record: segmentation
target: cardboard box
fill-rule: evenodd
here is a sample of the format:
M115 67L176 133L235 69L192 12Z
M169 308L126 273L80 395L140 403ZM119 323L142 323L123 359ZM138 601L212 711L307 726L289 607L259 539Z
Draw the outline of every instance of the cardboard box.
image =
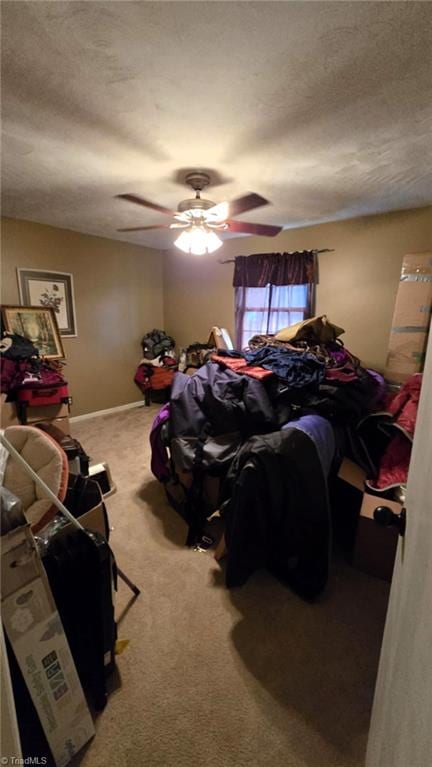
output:
M27 422L31 423L67 417L69 416L69 405L63 403L55 405L36 407L27 407ZM2 428L5 428L9 425L20 425L15 402L10 402L6 401L6 395L1 393L1 420Z
M52 425L62 430L64 434L69 435L71 434L70 420L67 416L53 419L40 419L39 421L30 423L27 425L34 425L42 420L49 420Z
M88 740L94 735L95 731L58 612L29 525L23 525L3 536L1 564L2 576L2 613L5 629L57 766L64 767Z
M397 293L388 350L385 373L389 380L403 383L414 373L419 372L423 369L432 307L432 251L404 256L403 260L400 281Z
M17 415L15 405L13 402L6 402L6 395L2 393L1 396L1 403L0 420L1 428L5 429L9 426L20 425Z
M58 405L35 407L27 407L27 421L26 425L34 425L43 421L49 421L62 430L66 434L70 434L69 407L66 403ZM1 394L1 428L5 429L9 426L22 425L17 414L15 403L6 401L6 395Z
M389 508L396 514L400 514L402 507L399 503L387 500L380 497L366 492L364 494L357 528L353 559L353 565L364 572L390 582L392 577L398 539L398 530L394 527L382 527L374 521L374 510L379 506L385 506Z
M101 533L107 540L109 531L107 530L105 514L103 508L103 504L101 503L80 516L78 520L84 528L91 531ZM75 529L71 523L68 523L57 532L56 535L62 535L71 532Z
M357 491L355 505L352 498L350 504L344 509L344 513L339 512L337 521L340 528L346 522L351 526L348 532L344 532L344 538L350 542L349 548L352 549L352 565L370 575L386 580L391 582L398 538L398 533L395 527L385 528L376 523L374 519L374 510L379 506L388 506L394 513L399 514L402 508L400 504L369 493L365 489L366 472L352 461L344 458L338 473L338 478L342 480Z
M98 482L102 495L106 498L116 493L117 488L113 482L110 470L108 465L105 461L101 463L89 466L88 476L92 479Z
M362 492L364 491L364 485L366 478L366 472L359 466L349 459L344 458L341 465L338 473L338 477Z
M59 404L36 407L27 407L27 422L39 422L45 420L49 420L67 417L69 416L69 405L64 403Z

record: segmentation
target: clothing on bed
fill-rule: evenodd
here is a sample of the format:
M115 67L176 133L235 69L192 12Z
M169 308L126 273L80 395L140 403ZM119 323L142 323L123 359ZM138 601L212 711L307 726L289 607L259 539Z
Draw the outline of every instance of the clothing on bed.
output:
M225 463L233 453L228 448L231 443L234 451L251 434L271 431L278 428L276 414L262 383L247 376L241 376L227 369L222 369L216 364L208 362L191 376L178 372L174 379L171 397L171 426L173 455L181 468L188 470L193 468L198 441L202 442L204 450L204 464L208 468L212 461L212 448L215 450L214 459ZM226 436L227 440L215 439Z
M298 388L320 383L325 378L325 365L314 355L307 352L291 351L287 349L267 347L245 352L245 358L248 364L259 365L270 370L279 378L293 387Z
M299 428L290 428L270 434L253 437L245 443L235 458L223 487L221 512L226 524L227 557L226 580L227 587L241 586L257 568L266 567L278 577L285 581L302 596L309 598L317 596L326 585L329 567L330 535L330 518L325 477L315 444L310 436Z
M313 441L318 453L325 476L327 477L330 471L336 448L334 431L329 421L321 416L314 414L310 414L302 416L296 420L292 420L282 426L282 430L293 428L299 429L307 434Z
M273 375L272 371L271 371L259 366L254 366L248 365L244 357L238 355L234 358L222 356L218 354L214 354L210 357L212 361L217 363L223 367L225 367L240 375L247 375L258 380L262 380Z
M306 597L314 597L324 588L327 578L331 534L330 529L326 479L331 468L345 453L351 457L356 449L356 424L383 397L383 378L373 371L367 371L339 340L326 341L312 336L293 344L270 337L260 337L251 341L249 351L217 353L191 376L176 373L172 388L170 426L170 449L173 462L178 468L192 473L192 484L181 512L189 525L188 544L194 543L202 533L206 515L201 493L204 474L225 478L220 498L220 509L225 521L228 550L227 586L242 585L256 568L265 566Z

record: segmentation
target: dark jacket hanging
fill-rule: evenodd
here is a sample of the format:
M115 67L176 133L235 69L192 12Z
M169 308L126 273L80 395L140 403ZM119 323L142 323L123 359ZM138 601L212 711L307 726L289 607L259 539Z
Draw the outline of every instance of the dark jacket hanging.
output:
M221 504L226 525L227 556L226 587L241 586L256 569L264 566L289 585L304 598L315 598L324 588L328 579L331 530L326 481L316 447L309 435L296 428L250 438L241 449L235 459L222 489Z

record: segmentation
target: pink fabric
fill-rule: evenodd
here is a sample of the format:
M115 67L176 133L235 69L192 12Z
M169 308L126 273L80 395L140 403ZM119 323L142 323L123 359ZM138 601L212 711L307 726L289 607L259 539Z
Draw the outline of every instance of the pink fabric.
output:
M414 433L422 381L422 374L413 374L386 407L386 412L393 417L393 424L405 431L396 435L389 443L381 459L377 478L368 482L370 486L378 490L386 489L397 485L406 484L411 454L412 440Z
M265 369L259 366L251 366L247 365L246 360L242 357L237 358L221 356L215 354L211 356L211 360L219 364L232 370L232 371L242 375L248 375L253 378L260 380L273 376L273 372Z
M342 382L350 382L359 378L356 372L351 363L346 363L343 367L335 368L326 368L325 375L325 380L334 380Z
M396 424L402 428L412 437L414 433L422 381L422 374L413 374L408 380L397 394L391 401L387 408L387 412L392 415Z
M411 442L402 434L394 437L387 447L381 459L378 476L375 480L369 480L368 484L372 487L380 490L407 483L408 472L411 453Z

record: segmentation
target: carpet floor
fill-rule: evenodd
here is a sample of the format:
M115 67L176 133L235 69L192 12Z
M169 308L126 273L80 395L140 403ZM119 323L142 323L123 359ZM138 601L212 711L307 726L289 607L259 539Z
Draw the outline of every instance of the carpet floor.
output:
M244 587L229 592L225 587L223 571L210 552L198 553L184 547L186 526L165 501L164 492L149 470L149 429L158 406L154 405L74 423L72 430L94 461L107 460L118 492L106 501L113 532L110 540L120 567L143 591L135 601L126 585L120 581L116 607L119 638L131 640L125 651L118 657L118 670L106 709L96 719L97 736L73 761L83 767L283 767L359 767L363 765L374 685L388 596L388 585L361 573L341 561L334 561L328 590L318 603L309 605L264 571L255 574Z

